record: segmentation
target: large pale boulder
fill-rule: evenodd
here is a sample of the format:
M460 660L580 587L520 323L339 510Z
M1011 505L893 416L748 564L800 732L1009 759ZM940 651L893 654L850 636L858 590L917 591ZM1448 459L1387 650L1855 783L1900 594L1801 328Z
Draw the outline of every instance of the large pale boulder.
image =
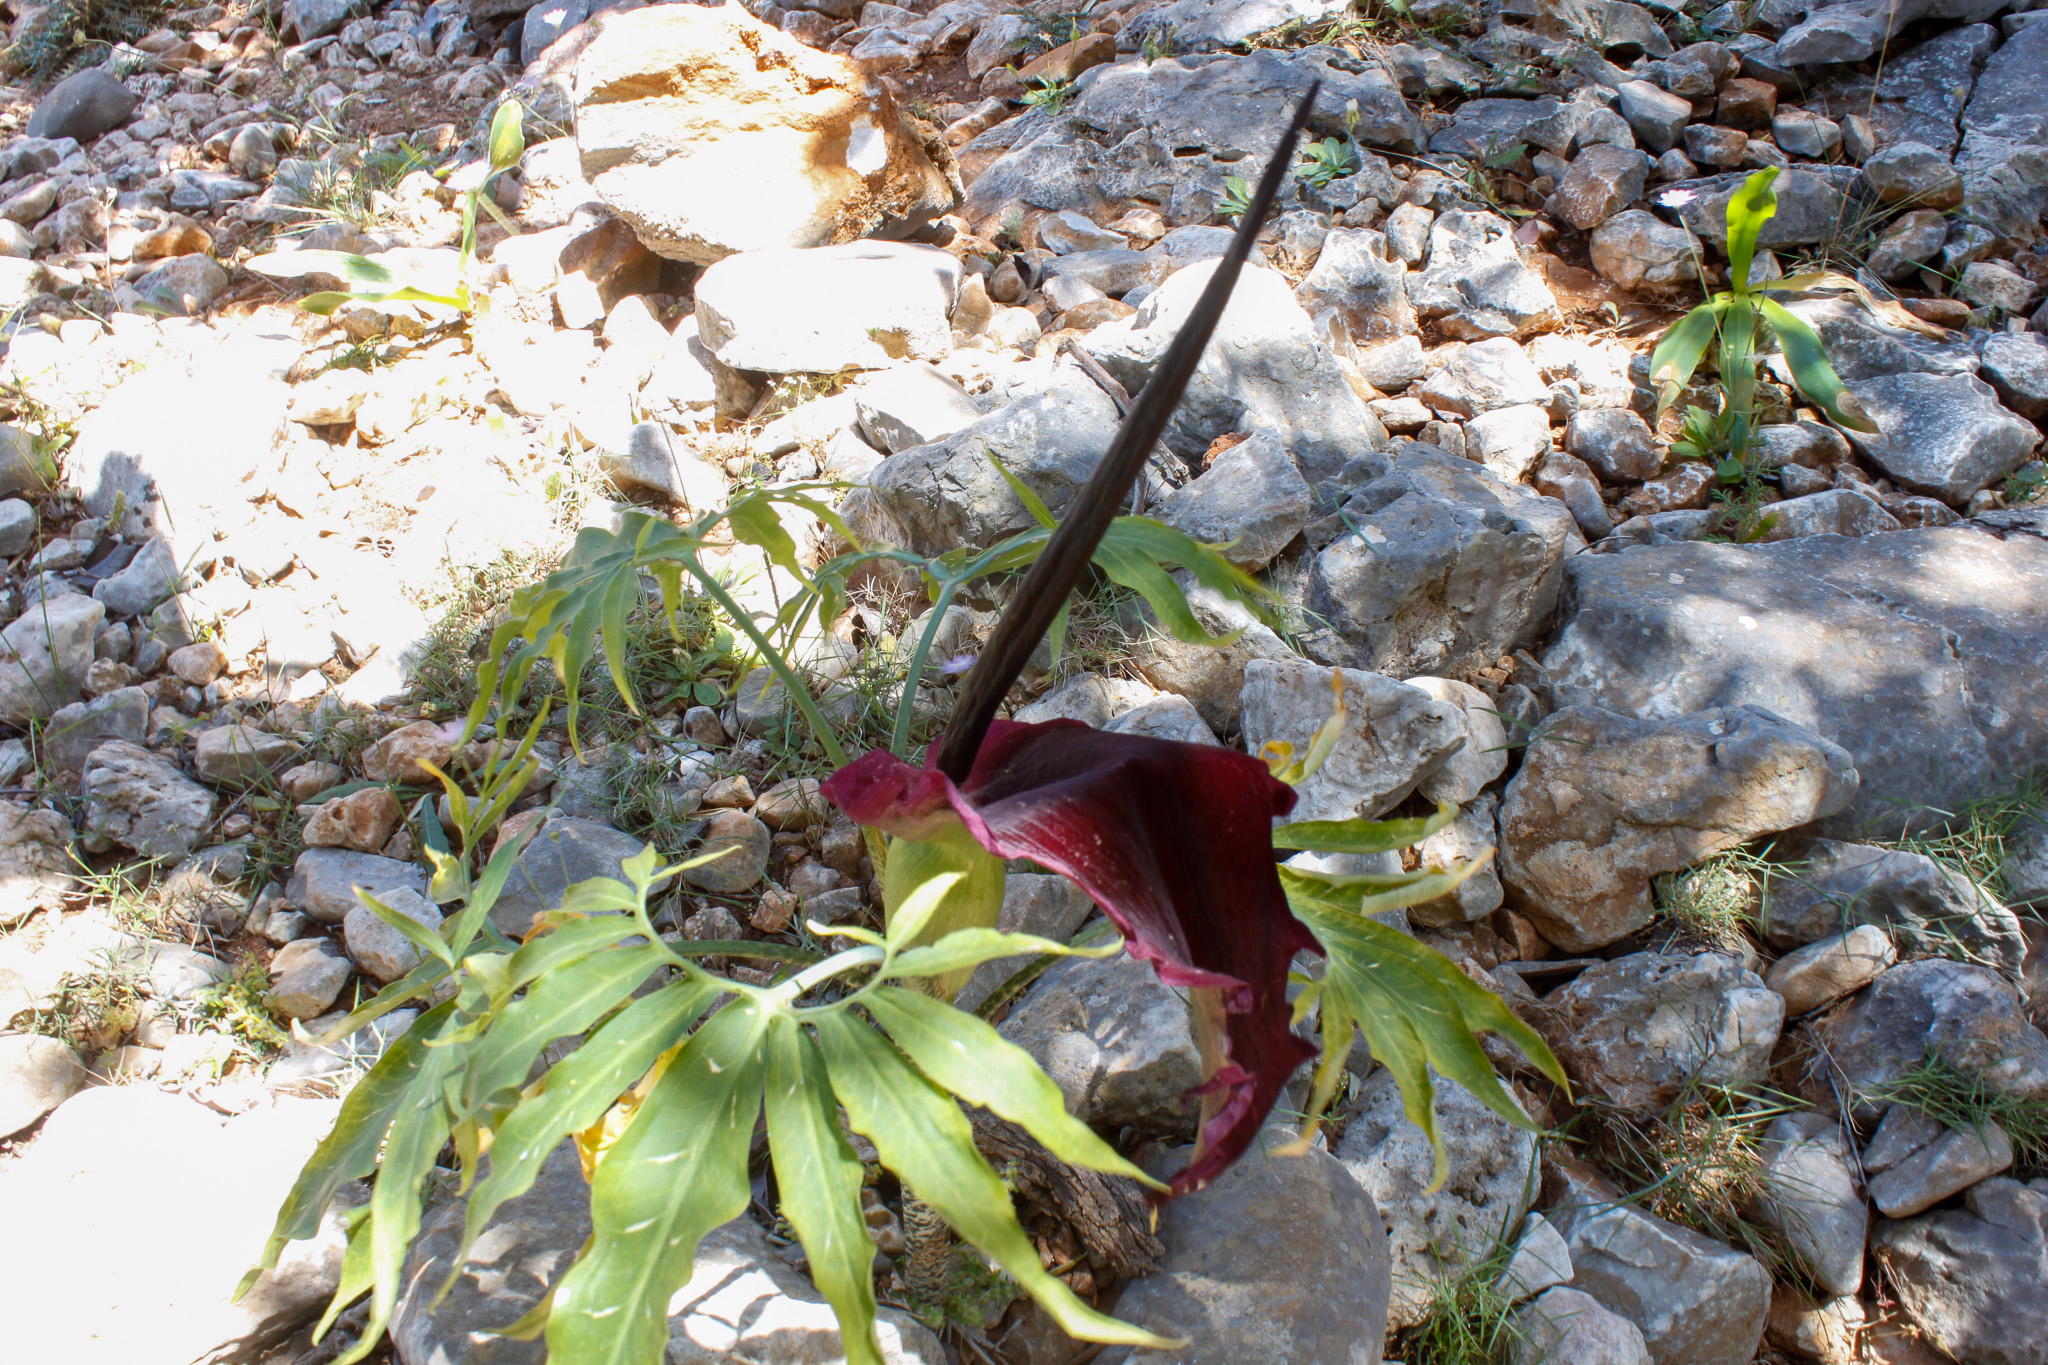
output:
M1658 873L1676 871L1759 834L1788 829L1842 810L1857 792L1857 773L1847 751L1758 707L1730 707L1670 721L1634 720L1590 707L1572 707L1553 715L1531 740L1521 771L1507 789L1501 812L1502 876L1518 904L1552 942L1573 952L1603 947L1648 924L1652 911L1650 881Z
M924 138L884 85L842 57L820 52L753 19L737 2L721 6L663 5L607 17L603 30L582 54L576 73L576 133L583 175L649 248L666 257L708 264L738 251L844 243L868 235L903 236L951 210L960 201L960 183L942 141Z

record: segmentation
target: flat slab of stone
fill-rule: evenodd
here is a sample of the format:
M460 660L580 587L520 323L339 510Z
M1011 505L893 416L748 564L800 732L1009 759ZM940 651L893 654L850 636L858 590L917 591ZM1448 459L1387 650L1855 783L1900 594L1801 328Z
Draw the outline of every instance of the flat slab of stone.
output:
M1561 630L1544 657L1560 705L1589 705L1644 718L1681 716L1717 706L1756 705L1817 732L1850 750L1862 782L1855 803L1822 826L1839 836L1920 826L2039 764L2048 740L2048 544L2030 527L2048 528L2048 518L2006 513L2013 528L2000 536L1974 525L1910 530L1872 537L1810 537L1767 545L1661 544L1610 555L1570 556Z

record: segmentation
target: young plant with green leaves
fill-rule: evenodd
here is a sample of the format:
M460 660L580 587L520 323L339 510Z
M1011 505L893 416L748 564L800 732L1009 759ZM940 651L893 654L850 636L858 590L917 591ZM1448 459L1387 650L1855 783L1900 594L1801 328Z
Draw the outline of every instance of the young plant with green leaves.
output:
M401 264L358 253L313 249L270 253L250 259L248 268L274 278L302 278L312 275L334 276L344 282L345 289L317 291L298 301L307 312L326 315L347 304L404 301L440 304L469 314L477 303L470 279L470 266L475 252L478 214L481 208L509 232L517 231L492 197L496 179L519 164L524 154L523 106L508 97L493 118L488 147L488 164L465 191L460 249L453 260L436 253L419 254Z
M1725 483L1739 483L1749 474L1748 451L1756 429L1759 340L1773 338L1799 394L1839 426L1869 433L1876 429L1862 414L1844 407L1845 390L1813 328L1772 296L1838 290L1850 292L1885 322L1937 337L1946 335L1891 303L1879 301L1852 277L1822 270L1751 283L1761 229L1776 214L1775 180L1779 172L1775 167L1758 171L1730 198L1726 210L1730 289L1714 295L1669 329L1653 351L1650 364L1660 418L1686 388L1711 346L1715 346L1721 396L1718 412L1694 406L1687 411L1684 439L1673 448L1686 457L1710 460Z
M617 534L586 530L570 563L517 602L488 662L500 707L519 694L526 670L550 658L567 688L599 648L629 695L618 653L644 570L672 606L686 574L718 604L774 667L821 749L840 767L822 786L831 802L864 827L879 875L884 925L807 926L822 950L772 942L665 942L649 917L648 900L669 877L732 850L713 846L668 867L652 847L525 924L496 922L492 913L520 854L505 840L477 875L478 850L533 773L544 710L473 798L447 783L459 851L425 818L421 836L436 868L433 894L458 909L435 931L364 901L423 951L421 965L337 1027L336 1036L420 995L453 995L423 1013L348 1098L282 1211L266 1261L315 1230L339 1185L375 1172L369 1204L351 1213L341 1284L328 1320L357 1296L371 1295L370 1327L344 1365L372 1347L390 1321L425 1180L452 1143L469 1195L460 1262L495 1211L530 1188L544 1158L576 1137L591 1182L592 1237L547 1296L505 1335L544 1336L557 1365L654 1365L666 1347L669 1298L689 1277L703 1235L748 1210L756 1124L766 1123L764 1176L837 1317L852 1365L880 1365L862 1169L846 1134L864 1136L909 1191L1027 1292L1070 1336L1169 1349L1174 1343L1092 1309L1043 1265L960 1106L978 1105L1023 1128L1059 1160L1141 1183L1159 1199L1202 1188L1253 1143L1286 1079L1320 1050L1292 1031L1313 1019L1322 1041L1308 1129L1330 1100L1358 1033L1398 1077L1409 1117L1436 1141L1431 1071L1462 1083L1505 1120L1527 1124L1475 1036L1483 1030L1511 1039L1561 1085L1543 1041L1453 963L1370 917L1448 893L1478 865L1393 875L1332 875L1279 866L1276 850L1372 854L1414 843L1452 818L1276 823L1344 733L1342 690L1302 753L1278 743L1263 754L1095 731L1070 720L1022 725L997 718L1025 663L1095 568L1147 595L1171 628L1186 602L1168 571L1170 562L1209 576L1242 600L1248 581L1224 575L1214 550L1119 515L1194 369L1286 169L1308 103L1267 170L1248 220L1065 519L981 552L924 561L938 619L947 593L986 573L1028 569L922 767L881 748L849 762L818 700L768 635L830 617L858 556L913 562L889 547L860 547L807 574L775 515L777 499L831 515L804 491L764 491L684 528L641 517ZM980 963L1023 954L1037 963L1125 948L1191 997L1205 1069L1197 1147L1189 1166L1162 1182L1136 1167L1065 1111L1059 1090L1023 1050L950 1001ZM1024 857L1071 878L1105 910L1113 934L1093 946L1062 944L997 930L1006 859ZM743 613L700 560L714 532L758 548L803 587L784 611L765 623ZM711 976L697 964L708 955L777 963L768 985ZM534 1060L554 1040L580 1035L582 1045L534 1082ZM1321 955L1289 1001L1290 966L1300 952Z
M1356 149L1349 143L1333 136L1304 145L1302 161L1296 172L1298 180L1315 188L1323 188L1332 181L1356 173L1361 165Z
M1056 74L1049 73L1029 80L1020 101L1027 107L1041 112L1049 117L1057 117L1076 94L1075 83Z

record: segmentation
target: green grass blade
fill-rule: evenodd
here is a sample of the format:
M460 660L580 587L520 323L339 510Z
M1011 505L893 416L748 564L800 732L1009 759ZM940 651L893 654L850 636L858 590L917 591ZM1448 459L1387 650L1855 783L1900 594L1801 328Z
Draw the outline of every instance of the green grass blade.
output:
M397 931L414 947L428 957L438 959L450 968L454 967L455 960L448 946L437 932L418 921L391 909L362 887L356 887L357 898L383 922Z
M1767 167L1752 174L1730 199L1726 209L1731 291L1740 294L1750 292L1749 277L1762 225L1776 213L1774 182L1780 171L1775 167Z
M500 1205L528 1191L551 1150L568 1134L589 1128L673 1046L720 993L709 977L700 977L666 987L634 1002L548 1073L540 1092L519 1104L499 1128L490 1153L490 1167L469 1196L459 1262Z
M744 1212L750 1200L748 1161L750 1142L763 1097L764 1056L760 1041L771 1012L743 998L717 1013L694 1034L643 1101L629 1127L601 1160L591 1187L592 1245L560 1282L547 1332L549 1359L581 1365L659 1365L666 1355L668 1301L690 1276L697 1245L705 1234Z
M1824 412L1838 426L1871 433L1877 429L1867 419L1844 412L1840 405L1844 394L1842 382L1830 363L1819 337L1807 323L1773 300L1760 298L1758 303L1766 323L1777 337L1788 367L1800 392Z
M866 1009L916 1066L940 1088L1023 1127L1048 1150L1067 1163L1130 1178L1156 1189L1166 1189L1107 1145L1093 1131L1067 1113L1062 1092L1027 1051L1000 1037L988 1023L921 993L883 985L863 996Z
M781 1209L805 1249L813 1282L835 1310L848 1365L882 1365L883 1356L874 1329L876 1306L871 1268L876 1252L862 1216L863 1167L842 1133L823 1059L811 1038L790 1014L777 1012L770 1025L767 1050L766 1121Z
M884 1163L911 1184L917 1195L939 1212L954 1229L1008 1272L1069 1335L1078 1339L1173 1349L1178 1343L1103 1315L1080 1301L1066 1284L1049 1274L1017 1220L1006 1188L974 1146L972 1131L956 1102L918 1074L882 1036L844 1010L819 1016L816 1029L834 1091L855 1129L873 1141Z
M992 451L985 449L984 453L1014 494L1040 526L1047 529L1054 528L1058 523L1043 500L1036 492L1014 475Z
M1094 552L1093 561L1113 581L1140 594L1151 608L1161 625L1177 639L1186 643L1219 646L1230 644L1242 634L1241 630L1224 635L1213 635L1201 625L1178 581L1161 565L1129 546L1112 545L1106 541Z

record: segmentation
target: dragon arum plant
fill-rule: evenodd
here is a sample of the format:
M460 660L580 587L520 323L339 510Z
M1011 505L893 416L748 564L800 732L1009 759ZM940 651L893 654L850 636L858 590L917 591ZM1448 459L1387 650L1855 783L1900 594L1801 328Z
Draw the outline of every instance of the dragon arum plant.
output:
M764 494L680 529L642 517L615 535L587 530L563 570L524 591L492 644L491 687L470 718L506 717L537 660L552 659L570 696L598 637L626 696L616 645L647 572L672 610L686 573L729 613L777 671L837 771L823 789L867 833L883 886L884 928L810 925L829 955L778 942L668 942L647 908L669 877L730 851L711 847L672 867L647 847L614 879L584 881L529 923L504 923L494 912L520 851L505 839L474 876L474 853L532 776L544 703L517 747L486 769L474 797L444 779L459 852L431 818L423 822L438 901L461 904L436 931L366 902L422 950L422 964L335 1028L340 1037L409 999L436 999L355 1088L282 1209L264 1265L290 1240L311 1236L342 1183L375 1174L370 1202L350 1212L341 1284L320 1331L357 1296L370 1294L369 1328L342 1365L372 1350L394 1310L429 1168L452 1143L468 1198L458 1266L496 1210L531 1187L546 1156L574 1138L591 1185L592 1235L576 1261L507 1336L544 1336L559 1365L651 1365L664 1357L670 1296L690 1279L699 1239L749 1209L753 1134L765 1124L768 1195L803 1246L814 1282L836 1312L849 1362L879 1365L873 1244L862 1216L863 1170L847 1134L860 1133L912 1192L1078 1338L1162 1348L1175 1342L1094 1310L1044 1266L961 1108L975 1104L1020 1127L1060 1161L1140 1182L1160 1201L1203 1187L1248 1148L1287 1078L1319 1050L1292 1030L1313 1020L1322 1040L1303 1142L1332 1097L1357 1033L1399 1078L1408 1114L1436 1142L1431 1071L1457 1080L1510 1122L1529 1123L1476 1043L1480 1030L1508 1037L1561 1085L1564 1078L1539 1037L1446 959L1369 916L1448 893L1478 865L1384 876L1318 874L1278 865L1276 851L1370 854L1411 844L1451 818L1283 823L1298 783L1325 760L1344 728L1342 703L1314 735L1260 754L996 717L1011 685L1092 564L1170 608L1161 618L1199 637L1162 554L1256 602L1215 553L1118 511L1194 369L1290 159L1306 101L1231 249L1065 519L978 555L933 560L928 582L940 596L975 574L1029 567L1009 609L971 669L943 736L920 766L881 749L851 762L800 675L701 561L718 525L803 581L810 607L766 624L784 630L833 597L847 559L902 557L888 548L861 549L806 578ZM975 966L1005 956L1051 957L1113 953L1121 945L1191 996L1205 1059L1198 1146L1186 1170L1156 1181L1067 1113L1053 1081L983 1018L949 1003ZM1007 857L1028 857L1075 879L1125 938L1091 949L997 930ZM776 963L764 982L711 976L697 961L711 955ZM574 1034L582 1044L537 1080L527 1079L543 1047ZM1321 976L1288 974L1299 953L1322 955Z
M1774 186L1778 167L1756 171L1728 201L1726 215L1730 289L1709 298L1668 330L1653 352L1650 366L1660 417L1677 400L1712 345L1716 345L1721 402L1719 412L1689 407L1677 454L1713 462L1723 483L1740 483L1752 476L1747 453L1757 425L1757 372L1760 337L1773 336L1797 391L1837 425L1868 433L1876 429L1860 412L1844 406L1845 391L1814 329L1771 296L1843 289L1885 322L1940 339L1947 334L1889 301L1879 301L1851 276L1818 270L1753 284L1751 278L1760 232L1777 208Z
M348 286L343 290L314 292L299 301L307 312L325 315L346 304L405 301L441 304L468 314L476 304L468 273L475 249L478 209L483 209L510 232L517 231L491 197L491 188L499 176L518 165L524 155L523 105L509 97L502 102L492 122L488 147L488 165L465 192L461 246L452 263L440 253L419 253L403 264L355 253L316 249L269 253L249 260L249 268L274 278L303 278L310 275L336 276Z

